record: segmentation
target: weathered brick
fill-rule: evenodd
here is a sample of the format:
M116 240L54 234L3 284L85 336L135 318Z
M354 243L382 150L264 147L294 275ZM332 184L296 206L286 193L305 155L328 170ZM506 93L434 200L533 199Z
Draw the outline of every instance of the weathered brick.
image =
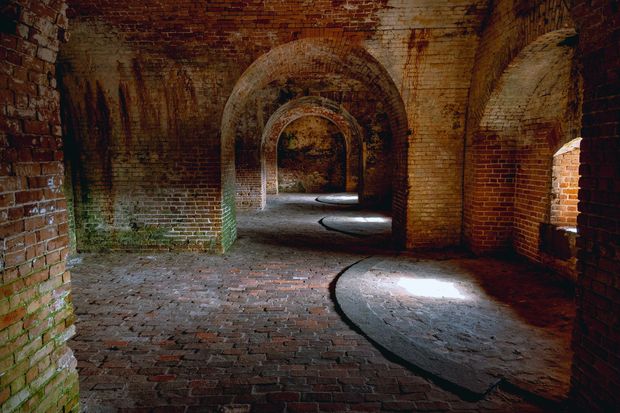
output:
M26 312L24 307L20 307L1 317L0 320L0 330L1 330L13 324L22 319Z
M2 297L8 295L10 306L3 307L0 322L0 339L3 358L7 350L13 354L9 357L16 362L4 369L0 382L0 402L6 411L63 410L63 405L74 409L77 390L75 379L69 382L65 373L58 374L56 383L46 390L51 373L56 373L56 366L46 370L52 350L67 348L64 342L43 341L43 335L55 321L49 308L50 300L38 291L47 280L49 271L45 268L45 244L37 244L35 231L46 226L45 216L34 216L33 210L38 209L41 202L53 196L49 184L58 185L61 181L62 168L56 168L49 172L49 176L41 176L41 165L35 160L53 158L58 145L50 140L50 125L58 124L59 115L58 96L53 93L39 94L37 84L54 76L55 52L58 48L55 25L59 13L45 6L46 2L19 2L8 2L8 6L18 6L14 30L0 37L2 60L1 67L3 74L0 79L1 99L6 105L2 115L2 129L12 134L5 139L11 150L3 152L0 185L0 205L8 208L3 216L6 220L0 226L0 236L7 250L2 252ZM61 336L71 329L70 312L58 312L59 328L54 335ZM36 58L37 47L34 38L46 43L49 50L39 49L39 55L48 62ZM55 253L49 256L55 266L63 259ZM63 266L57 266L57 274L62 275ZM44 32L54 36L39 39ZM3 17L6 5L2 5ZM57 285L64 280L61 276Z
M456 246L463 241L476 252L514 251L533 261L548 264L540 250L540 223L579 226L579 283L580 322L576 325L574 395L592 411L605 411L617 406L617 370L611 350L619 346L614 330L617 310L618 165L617 6L614 2L517 1L424 3L316 0L311 7L300 0L267 5L257 0L235 3L161 2L149 5L87 0L72 4L69 24L64 0L45 1L11 1L2 6L3 32L0 36L0 119L2 155L0 186L0 227L3 290L16 302L42 314L55 300L39 297L41 306L29 304L35 291L51 291L70 280L63 263L70 235L83 250L194 250L222 252L236 239L234 207L263 207L266 194L276 186L278 137L296 116L321 116L343 133L349 161L343 166L347 190L355 189L356 172L363 184L358 188L363 202L391 201L395 244L409 248ZM49 380L20 371L5 405L26 410L75 409L77 397L75 372L71 366ZM255 384L289 393L281 378L292 383L308 374L318 381L307 385L361 402L359 393L345 391L362 384L337 382L342 370L267 370L275 382ZM220 331L202 339L201 345L221 346L214 362L225 366L257 359L270 363L291 358L293 351L288 345L245 354L245 349L223 345ZM560 145L582 133L580 192L575 189L576 152L562 179L553 180L552 155ZM40 336L33 319L7 318L0 334L17 334L24 325L32 327L30 343ZM265 409L315 409L313 400L265 404L266 398L257 402ZM55 312L53 335L62 336L71 330L70 310ZM54 65L60 49L65 153L61 149L60 102ZM307 319L308 311L293 327L319 334L330 323ZM339 352L320 350L299 356L326 362L339 359ZM69 166L68 205L62 199L63 162ZM393 395L403 390L393 381L378 385L378 389ZM26 376L46 392L22 392ZM326 179L328 174L297 174L296 180ZM233 398L214 395L207 403L230 403ZM51 266L53 280L43 279L40 270ZM14 289L20 276L32 289ZM246 384L234 383L225 388L239 392ZM369 410L381 408L371 403L357 406ZM149 377L164 377L167 373L153 371ZM293 291L294 287L277 284L278 289ZM246 314L270 311L262 306ZM579 108L584 101L583 129ZM48 202L58 200L53 213ZM353 352L348 358L369 356Z

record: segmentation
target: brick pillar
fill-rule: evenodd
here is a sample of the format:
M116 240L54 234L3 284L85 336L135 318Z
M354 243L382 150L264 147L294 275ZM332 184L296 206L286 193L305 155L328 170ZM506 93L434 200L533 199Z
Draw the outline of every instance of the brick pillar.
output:
M582 406L585 412L620 412L620 288L620 79L619 75L620 59L620 6L615 2L577 1L573 10L574 17L580 30L580 56L583 70L584 88L583 122L581 152L578 230L578 308L574 334L574 347L575 353L573 365L572 394Z
M65 39L67 26L64 1L20 1L1 2L0 10L2 32L0 36L0 225L0 388L0 403L3 411L78 411L78 383L75 358L65 342L74 334L73 315L69 285L70 277L65 265L68 248L68 230L66 204L62 189L63 175L59 98L56 88L55 61L60 42Z

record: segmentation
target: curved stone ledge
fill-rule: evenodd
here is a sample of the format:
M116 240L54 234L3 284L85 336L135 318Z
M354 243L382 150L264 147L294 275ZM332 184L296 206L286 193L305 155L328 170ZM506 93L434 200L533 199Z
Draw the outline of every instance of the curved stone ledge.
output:
M337 281L335 291L337 301L345 316L379 347L394 355L409 367L427 374L430 378L468 399L480 399L501 382L506 382L506 388L518 389L543 403L555 403L567 395L570 359L565 360L561 355L569 345L569 340L553 329L543 329L532 325L517 314L511 306L486 293L477 275L486 272L502 278L511 274L494 273L497 262L492 260L478 265L479 260L455 259L440 261L421 261L398 257L370 257L355 264L343 272ZM522 298L518 292L516 300L535 298L526 294ZM515 267L513 271L520 271L521 267Z
M315 200L318 202L333 205L351 206L355 206L359 204L359 199L357 194L349 193L339 193L335 194L329 194L317 196Z
M336 298L344 314L373 341L381 347L417 369L424 371L445 384L452 385L455 389L473 398L480 399L499 382L498 378L477 371L471 366L454 363L448 359L444 358L411 340L388 325L378 316L363 298L368 292L369 283L365 276L373 266L380 263L383 259L372 257L355 264L345 271L338 280L336 286Z
M366 213L359 216L327 216L318 221L326 229L357 237L385 236L389 237L391 233L391 218L382 216L371 216Z

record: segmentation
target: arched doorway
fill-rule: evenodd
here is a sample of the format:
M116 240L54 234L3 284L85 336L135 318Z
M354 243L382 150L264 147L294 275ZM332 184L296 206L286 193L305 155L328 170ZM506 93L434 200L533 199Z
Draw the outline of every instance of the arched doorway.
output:
M465 214L465 240L473 251L481 253L505 250L513 251L533 261L541 262L541 225L550 223L550 195L553 155L559 146L578 136L581 123L581 88L574 61L574 29L561 29L543 35L524 48L505 70L485 107L476 131L467 142Z
M261 153L264 172L263 177L267 194L273 194L278 193L277 182L277 143L280 136L287 126L303 117L309 116L322 118L336 126L343 136L346 152L346 166L345 170L346 180L345 190L349 192L359 192L363 199L363 178L364 174L362 158L362 150L364 137L362 129L355 118L344 108L335 102L325 98L314 96L309 96L293 100L281 106L271 117L267 123L263 132ZM237 182L238 189L243 183Z
M362 125L365 135L374 137L390 155L389 164L393 166L394 173L390 175L390 189L394 194L392 205L394 234L398 244L404 245L406 224L407 176L407 118L400 94L386 70L362 47L324 38L310 38L291 42L273 49L256 60L239 79L226 105L222 120L222 176L224 205L232 210L224 216L226 228L234 228L234 205L246 209L260 209L265 205L267 186L264 163L261 158L262 137L267 126L266 122L280 107L296 98L311 96L337 98L336 102L342 106L346 104L346 90L353 100L365 102L365 116L367 120ZM243 185L235 185L235 175ZM290 59L293 54L297 59Z
M357 177L347 176L349 172L347 168L347 145L343 134L335 124L324 118L316 116L304 116L289 123L279 135L277 149L277 192L303 192L318 193L345 192L347 181L357 181Z

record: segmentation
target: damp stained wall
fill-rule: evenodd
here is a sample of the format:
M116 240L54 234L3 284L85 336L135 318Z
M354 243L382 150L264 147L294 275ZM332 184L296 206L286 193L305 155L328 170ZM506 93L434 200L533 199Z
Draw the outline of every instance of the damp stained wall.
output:
M224 241L221 212L219 143L216 138L219 118L217 105L221 106L221 102L209 100L207 95L217 89L221 74L199 69L200 62L181 64L171 60L154 62L150 55L140 55L127 49L114 31L105 25L75 22L72 32L73 39L63 50L59 65L68 177L72 183L72 195L77 249L81 251L105 250L178 249L220 251L232 240Z
M346 176L346 150L344 137L341 131L332 123L324 118L308 116L298 119L287 126L280 136L278 146L278 183L280 192L308 192L312 193L345 192Z
M66 266L69 238L67 206L63 192L63 151L55 64L58 51L66 39L68 25L65 2L7 1L0 4L0 171L0 405L3 412L63 411L78 412L78 389L77 362L67 342L75 333L74 316L70 285L71 275Z
M123 7L117 3L89 0L70 3L71 39L61 53L59 67L67 145L74 149L66 161L73 189L72 198L78 250L184 249L222 251L235 240L235 198L244 200L243 205L262 205L262 200L240 183L260 188L260 136L270 115L289 98L311 95L327 97L346 107L362 126L372 145L384 145L396 158L385 159L398 167L393 176L379 167L363 183L369 201L386 199L393 192L396 234L407 247L452 245L460 243L462 196L461 179L465 106L479 31L486 9L486 1L441 1L416 5L404 0L347 2L324 0L313 2L313 13L308 13L306 3L249 1L233 5L202 4L186 0L148 4ZM323 68L296 66L297 55L286 56L291 72L276 77L275 84L256 86L236 125L234 142L220 134L224 109L238 80L256 59L277 47L306 39L326 39L341 49L359 47L382 66L398 95L377 88L377 73L368 73L368 62L355 55L345 69L329 62L330 56L318 56L312 64ZM405 116L393 111L404 100ZM380 122L398 130L376 129ZM307 53L319 52L310 44Z

